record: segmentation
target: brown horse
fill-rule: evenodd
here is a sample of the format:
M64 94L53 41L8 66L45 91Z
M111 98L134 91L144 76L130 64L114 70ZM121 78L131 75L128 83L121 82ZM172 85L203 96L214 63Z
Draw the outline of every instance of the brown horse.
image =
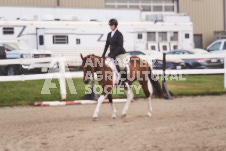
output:
M81 57L83 61L82 65L82 69L84 74L83 78L83 82L86 84L89 83L91 77L95 72L97 75L97 80L102 88L103 92L102 93L98 99L98 102L95 110L93 115L93 119L96 119L98 117L98 113L101 105L106 96L111 104L113 112L112 114L112 118L116 118L116 110L114 104L112 100L112 91L115 86L115 82L114 81L115 77L114 75L114 71L111 67L106 64L106 58L99 57L94 55L89 55L85 57L84 58L81 53ZM139 57L135 56L131 56L129 62L129 72L127 76L128 78L128 82L129 86L132 86L132 83L136 80L140 83L147 99L148 99L148 111L147 116L151 116L152 109L151 100L151 96L153 92L152 86L154 87L155 93L159 97L163 97L163 92L159 83L152 73L152 72L146 61L140 59ZM131 88L129 87L130 88L126 90L127 96L127 100L123 108L122 114L122 118L126 116L126 112L132 99L133 99L133 93Z

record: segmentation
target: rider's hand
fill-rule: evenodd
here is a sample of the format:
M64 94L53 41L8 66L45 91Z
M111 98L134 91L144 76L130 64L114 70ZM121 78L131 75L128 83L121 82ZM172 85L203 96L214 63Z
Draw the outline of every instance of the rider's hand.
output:
M108 55L108 57L113 58L113 56L110 52Z

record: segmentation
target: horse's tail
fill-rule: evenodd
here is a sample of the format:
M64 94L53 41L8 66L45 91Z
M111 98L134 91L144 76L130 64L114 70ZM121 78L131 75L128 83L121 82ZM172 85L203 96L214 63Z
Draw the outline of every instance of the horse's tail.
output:
M149 70L148 76L153 87L155 91L155 93L158 97L162 98L163 97L163 93L160 83L159 84L158 79L156 79L152 72L151 68L148 66L148 70Z

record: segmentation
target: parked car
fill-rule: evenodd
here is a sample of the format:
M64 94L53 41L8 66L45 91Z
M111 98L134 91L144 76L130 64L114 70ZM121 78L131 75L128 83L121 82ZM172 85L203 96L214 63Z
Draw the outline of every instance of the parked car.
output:
M27 45L24 43L16 41L0 41L0 45L1 45L5 48L6 52L6 59L10 59L29 58L36 58L51 57L51 52L47 51L36 50L31 48ZM37 70L41 72L47 72L48 70L48 65L50 65L49 61L45 63L41 63L27 64L19 65L21 64L13 65L8 65L4 67L3 72L4 74L9 75L16 75L24 73L25 71L32 70Z
M4 46L0 44L0 59L6 59L6 51Z
M0 44L0 61L2 59L6 59L6 51L4 46ZM4 65L0 65L0 73L3 73L6 66Z
M183 60L179 59L173 59L175 60L167 59L166 57L166 69L185 69L186 67L186 66ZM152 61L153 63L153 68L156 69L162 69L163 67L163 60L157 59L156 59ZM145 57L141 57L145 55L146 55L146 54L140 51L128 51L127 54L131 56L134 55L136 55L142 58L143 59L147 59L148 57L149 56Z
M217 40L212 43L208 46L207 45L206 51L208 51L210 53L226 53L226 39L220 39L222 40Z
M197 58L195 59L183 59L187 67L187 68L196 69L213 68L220 68L224 65L223 64L221 60L221 58ZM165 54L170 55L175 55L192 54L208 54L208 52L202 49L195 49L191 50L174 50L167 53Z

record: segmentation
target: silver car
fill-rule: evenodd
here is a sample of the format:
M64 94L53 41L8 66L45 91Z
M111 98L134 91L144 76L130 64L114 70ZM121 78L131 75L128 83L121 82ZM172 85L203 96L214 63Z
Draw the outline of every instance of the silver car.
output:
M0 41L0 44L5 47L6 51L6 59L10 59L29 58L39 58L50 57L52 56L51 52L43 50L43 51L30 48L28 45L22 42L14 41ZM37 63L31 64L13 65L9 65L5 67L5 74L10 75L16 75L21 74L29 70L34 70L42 72L47 72L50 65L50 62L45 62L47 63Z

